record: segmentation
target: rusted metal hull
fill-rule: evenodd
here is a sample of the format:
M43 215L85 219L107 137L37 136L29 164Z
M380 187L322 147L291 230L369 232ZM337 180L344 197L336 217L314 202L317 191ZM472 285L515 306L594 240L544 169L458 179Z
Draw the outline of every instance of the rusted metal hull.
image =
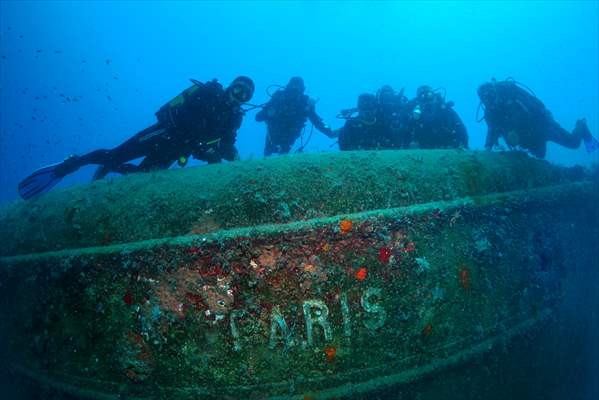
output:
M370 207L351 213L338 212L276 224L240 223L234 228L170 236L164 234L135 241L89 246L83 234L80 243L49 239L60 250L4 255L0 272L3 356L15 374L78 398L261 399L307 399L344 398L418 391L426 398L444 398L441 389L426 396L420 381L431 380L453 387L476 381L480 392L496 378L490 364L506 367L522 363L522 354L510 354L510 348L539 339L556 320L570 272L593 263L597 268L597 214L592 206L597 199L596 185L584 179L565 179L562 171L536 161L517 159L549 177L534 184L513 184L513 190L487 191L390 207ZM322 198L323 202L346 202L347 212L357 209L359 194L350 198ZM475 155L482 166L491 170L498 155ZM490 371L485 379L458 373L473 367ZM472 154L448 153L446 168ZM176 201L164 212L176 214Z

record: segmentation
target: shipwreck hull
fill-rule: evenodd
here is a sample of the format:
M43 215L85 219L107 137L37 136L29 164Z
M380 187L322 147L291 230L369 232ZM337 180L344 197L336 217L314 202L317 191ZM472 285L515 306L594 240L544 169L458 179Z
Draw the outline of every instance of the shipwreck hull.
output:
M598 269L597 187L582 174L530 159L524 155L441 151L306 155L132 176L55 193L30 202L15 204L2 212L0 294L2 356L9 372L35 386L39 391L78 398L258 399L389 398L412 398L452 398L455 389L468 386L473 393L500 398L521 375L524 362L536 363L555 341L572 353L555 324L577 322L564 311L564 299L575 284L589 277L579 271ZM548 382L554 370L537 366L536 371Z

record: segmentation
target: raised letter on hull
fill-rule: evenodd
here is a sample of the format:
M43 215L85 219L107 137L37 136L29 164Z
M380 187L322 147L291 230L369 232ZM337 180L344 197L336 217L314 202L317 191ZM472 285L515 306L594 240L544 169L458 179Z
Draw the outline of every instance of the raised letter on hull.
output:
M269 342L269 347L271 350L275 348L279 340L283 340L285 346L288 347L292 346L294 343L291 334L284 318L280 312L279 307L275 306L272 310L271 317L271 326ZM277 334L277 330L281 331L280 335Z
M325 341L332 341L332 331L328 319L329 310L325 303L319 300L306 300L303 304L303 310L305 318L307 335L306 340L306 346L312 346L314 341L313 336L313 327L314 323L319 324L323 329ZM313 307L315 309L313 318L312 311Z
M377 314L379 318L375 319L366 319L364 322L365 327L372 330L376 330L384 325L386 318L386 312L383 307L378 304L374 304L370 301L372 297L376 297L381 298L381 288L368 288L364 293L361 298L361 304L365 311L369 313Z

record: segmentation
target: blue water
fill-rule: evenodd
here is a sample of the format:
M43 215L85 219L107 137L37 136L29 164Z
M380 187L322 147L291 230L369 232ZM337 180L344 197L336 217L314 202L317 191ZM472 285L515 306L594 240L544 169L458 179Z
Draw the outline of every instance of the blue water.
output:
M154 121L154 111L189 85L188 77L203 81L217 78L225 85L241 73L253 77L257 88L253 103L267 101L266 86L286 83L291 75L303 75L309 95L318 100L317 112L335 129L344 121L335 118L340 109L354 106L359 93L373 92L386 83L398 90L404 86L408 97L413 97L419 84L444 87L469 131L471 148L482 148L487 125L476 122L477 86L495 76L499 80L511 76L531 87L566 129L572 129L577 118L586 117L592 133L599 133L598 30L599 7L596 1L420 3L300 2L198 2L0 2L1 45L0 172L0 203L17 199L16 184L38 167L61 160L70 153L82 154L97 148L112 148ZM243 159L262 157L266 125L255 123L253 111L247 115L238 134L237 146ZM599 155L587 155L583 148L571 150L549 145L547 160L567 165L597 162ZM305 151L338 151L335 142L316 131ZM90 180L94 167L87 167L63 180L62 186Z

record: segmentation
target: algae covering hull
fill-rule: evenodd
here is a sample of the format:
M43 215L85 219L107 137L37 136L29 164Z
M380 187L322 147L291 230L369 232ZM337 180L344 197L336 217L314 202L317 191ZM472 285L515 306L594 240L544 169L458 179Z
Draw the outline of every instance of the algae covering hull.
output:
M560 314L570 272L597 265L597 214L590 205L597 201L596 186L582 175L516 154L423 151L419 152L372 152L297 156L135 176L50 194L32 202L15 204L3 211L0 279L2 355L11 373L53 393L67 393L78 398L251 399L370 398L418 393L421 398L452 398L451 391L469 385L474 392L493 398L491 386L522 366L524 355L511 351L541 338Z

